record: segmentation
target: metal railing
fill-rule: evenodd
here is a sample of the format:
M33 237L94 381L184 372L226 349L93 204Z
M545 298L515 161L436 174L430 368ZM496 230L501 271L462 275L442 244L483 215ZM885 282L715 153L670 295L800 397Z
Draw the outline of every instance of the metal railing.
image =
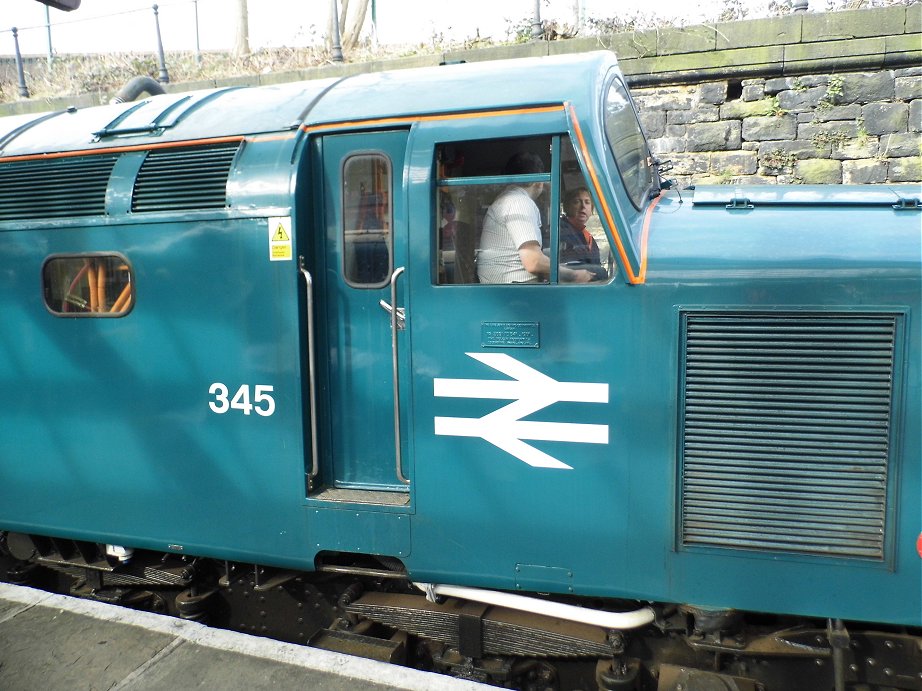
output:
M151 13L154 39L151 46L157 57L159 68L157 80L164 84L169 82L169 76L161 31L160 12L161 6L156 3L147 8L140 8L103 16L97 15L88 18L70 17L60 22L52 23L49 11L45 6L45 24L19 28L15 26L8 30L0 30L0 38L5 33L9 33L12 39L18 86L19 97L28 98L30 94L25 78L25 65L22 55L20 36L23 31L43 31L46 36L46 55L49 68L53 65L55 56L53 40L53 29L75 24L112 18L127 15L138 15ZM195 52L196 61L201 64L201 48L198 0L182 0L168 4L171 10L182 6L191 6L193 17Z
M0 30L0 52L6 43L5 34L11 34L18 84L18 93L21 98L29 98L29 93L20 42L23 32L44 33L47 61L50 69L56 54L53 42L53 30L75 29L77 25L92 22L96 23L93 29L83 33L98 36L107 36L106 32L97 30L102 22L120 21L116 34L137 38L129 52L144 52L145 40L149 50L156 53L159 66L158 82L168 83L170 79L164 47L161 18L169 15L170 28L165 33L184 34L187 46L189 26L194 32L194 51L196 63L202 64L202 49L199 0L167 0L147 7L140 7L106 15L85 15L89 3L84 3L80 11L68 14L64 20L52 22L48 7L44 8L45 22L38 25ZM541 17L541 0L517 0L527 25L519 37L540 40L545 38L545 23ZM344 62L340 22L332 20L329 24L329 36L324 32L314 38L326 41L332 62ZM210 6L211 14L205 23L211 24L220 14L222 18L227 16L227 0L200 0ZM377 0L371 0L371 36L377 40ZM339 17L340 0L328 0L329 14L321 12L321 20L327 17ZM801 12L808 9L808 0L793 0L791 12ZM144 24L152 25L153 31L145 35ZM445 24L450 23L450 18L445 17ZM32 46L38 41L33 38Z

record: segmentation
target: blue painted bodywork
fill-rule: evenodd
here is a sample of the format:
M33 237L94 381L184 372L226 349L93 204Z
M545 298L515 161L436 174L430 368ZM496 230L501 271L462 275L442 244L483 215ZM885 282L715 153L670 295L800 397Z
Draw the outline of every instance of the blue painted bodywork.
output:
M311 570L319 551L359 552L400 557L415 580L514 590L568 593L916 625L922 624L922 564L914 546L922 527L922 368L920 212L894 208L901 199L920 199L920 188L711 188L667 193L638 211L627 199L602 132L600 92L619 68L610 53L583 56L441 67L254 89L209 91L63 113L35 124L27 115L0 120L0 163L116 150L125 158L109 180L106 214L92 217L0 221L0 529ZM899 320L888 471L885 555L879 560L682 545L678 537L681 462L682 314L695 310L896 314ZM434 284L434 156L440 141L562 134L575 142L580 164L600 180L595 203L612 211L606 230L622 248L618 278L603 286L447 286ZM334 226L326 212L341 202L328 180L333 136L366 133L361 150L380 150L379 131L400 132L406 143L402 164L395 169L394 265L407 267L397 289L408 323L399 336L400 432L406 488L375 470L366 488L399 497L397 501L331 500L307 490L311 448L305 287L297 256L316 279L317 412L321 487L345 467L344 486L354 485L362 445L389 457L394 438L388 317L376 302L390 299L389 286L368 292L350 304L347 323L340 320ZM559 402L534 414L528 420L608 426L607 443L530 442L571 468L536 468L480 438L435 434L435 417L481 417L506 402L435 396L435 379L508 379L468 354L503 353L558 382L607 383L608 403ZM133 157L156 145L244 136L229 177L224 210L132 213ZM42 303L41 265L50 255L117 250L130 260L136 279L136 307L117 319L72 319L51 315ZM273 415L211 412L208 391L214 382L273 386ZM483 323L532 324L539 348L484 346ZM269 261L268 219L291 216L294 233L291 261ZM373 388L342 381L348 357L383 375ZM332 396L363 396L346 414Z

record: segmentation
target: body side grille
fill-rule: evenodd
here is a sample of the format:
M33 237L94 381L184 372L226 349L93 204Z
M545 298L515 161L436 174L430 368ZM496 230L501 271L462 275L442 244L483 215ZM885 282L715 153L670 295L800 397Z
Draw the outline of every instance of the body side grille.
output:
M883 560L884 550L893 370L898 316L889 314L811 313L689 313L685 314L680 533L681 544L864 558Z

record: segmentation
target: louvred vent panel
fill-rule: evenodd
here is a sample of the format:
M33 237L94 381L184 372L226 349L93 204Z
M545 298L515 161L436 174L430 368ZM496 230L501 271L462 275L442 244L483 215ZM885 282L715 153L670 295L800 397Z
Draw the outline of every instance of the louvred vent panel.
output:
M680 483L680 541L685 546L707 546L861 558L884 559L895 346L899 315L834 313L686 313L684 322L684 372Z

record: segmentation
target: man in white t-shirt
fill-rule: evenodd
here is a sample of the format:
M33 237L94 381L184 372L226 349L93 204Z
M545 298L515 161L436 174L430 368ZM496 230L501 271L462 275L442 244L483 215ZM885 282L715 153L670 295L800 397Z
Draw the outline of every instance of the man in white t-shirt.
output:
M477 258L478 279L482 283L518 283L546 281L550 273L550 260L542 251L541 222L540 212L535 201L545 191L546 183L536 183L512 185L502 192L491 205L485 215ZM511 157L504 170L504 174L513 175L541 173L544 167L540 157L533 153L521 152ZM560 266L559 271L560 280L583 283L590 281L593 275L583 269L575 270Z

